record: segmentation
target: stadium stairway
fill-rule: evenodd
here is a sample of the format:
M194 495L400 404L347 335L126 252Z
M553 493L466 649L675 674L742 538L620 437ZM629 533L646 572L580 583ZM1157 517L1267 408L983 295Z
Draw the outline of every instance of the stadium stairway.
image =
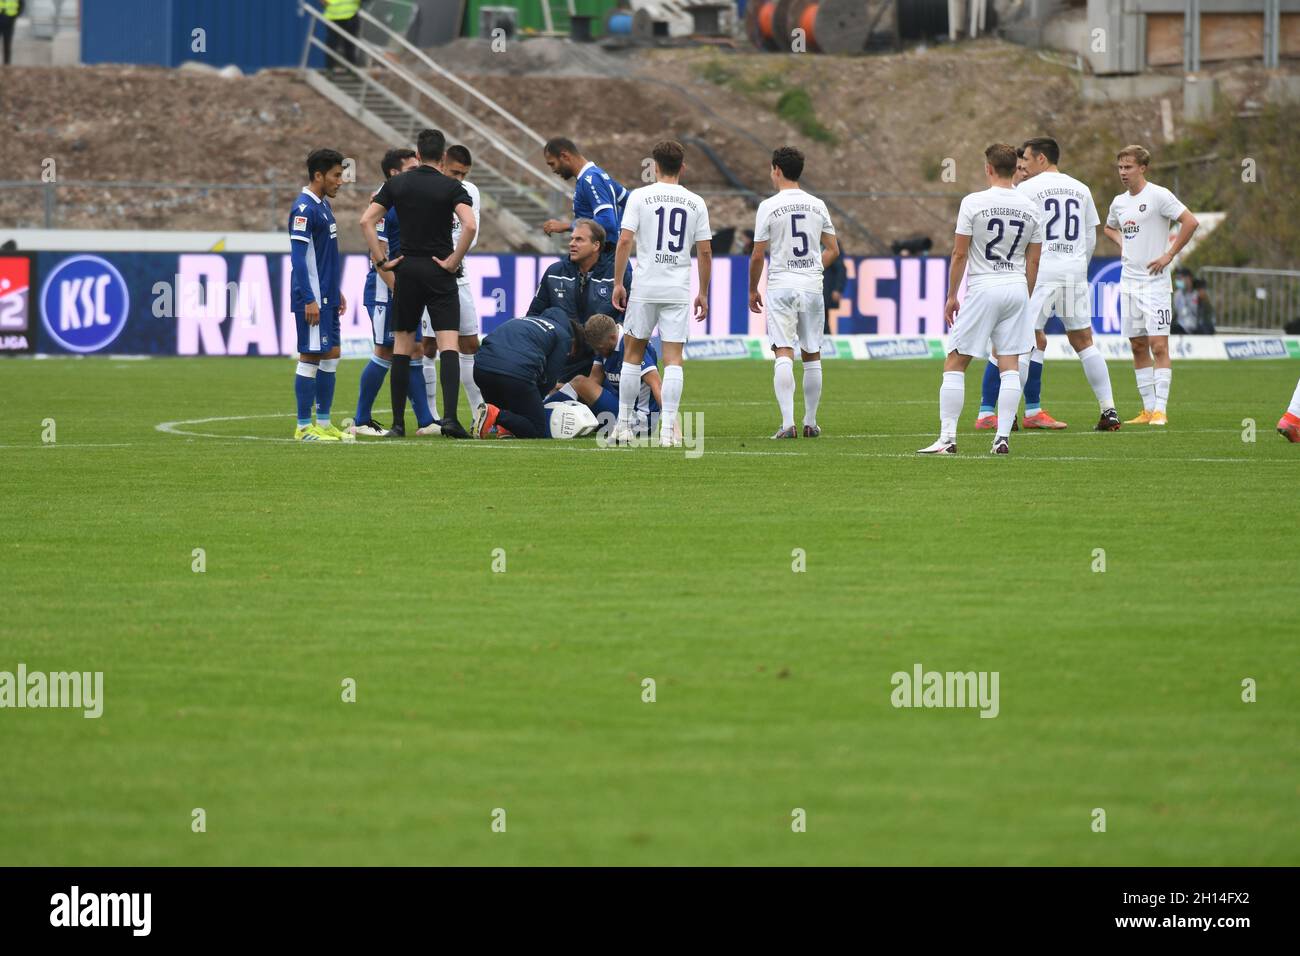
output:
M558 240L546 236L539 227L549 218L567 218L572 196L550 172L526 157L540 156L543 138L495 103L475 91L364 11L359 15L389 39L388 52L362 40L358 45L370 60L367 70L341 63L339 70L306 69L307 53L313 45L325 52L325 43L309 34L308 47L304 52L302 75L307 84L382 139L395 145L412 143L420 129L433 127L445 130L450 140L465 143L474 157L471 179L480 190L484 209L512 247L546 253L560 252ZM304 6L304 13L322 19L318 12ZM466 94L473 102L463 104Z

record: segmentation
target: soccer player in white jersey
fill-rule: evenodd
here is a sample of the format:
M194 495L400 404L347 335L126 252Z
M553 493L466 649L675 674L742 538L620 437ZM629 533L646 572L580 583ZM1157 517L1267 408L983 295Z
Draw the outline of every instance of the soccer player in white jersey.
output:
M991 345L1001 372L997 430L991 453L1009 454L1008 438L1020 403L1019 357L1033 346L1033 329L1027 305L1036 281L1042 236L1037 207L1012 186L1017 158L1015 147L996 143L985 150L985 170L989 189L967 195L961 202L954 239L945 322L951 329L939 398L941 427L938 441L918 451L923 454L956 455L956 430L964 402L965 372L972 359L987 357ZM958 302L957 293L969 265L965 303Z
M479 346L479 320L469 278L462 267L457 280L460 307L459 352L460 377L471 411L475 411L483 402L481 392L473 379L474 358ZM481 203L479 189L467 180L472 164L472 158L467 146L456 144L448 147L439 168L444 174L460 181L471 197L473 218L476 225L480 223ZM428 327L422 340L426 359L423 366L425 387L430 408L437 419L436 356L437 352L436 337ZM455 244L459 239L461 228L459 220L453 219L452 240ZM474 249L481 231L472 239L469 249ZM428 322L427 312L423 321Z
M822 271L840 254L835 233L825 202L799 188L805 161L803 153L787 145L773 151L770 178L778 192L761 203L756 214L753 249L749 269L750 310L764 312L765 304L758 288L769 248L771 253L766 290L766 323L770 347L775 354L774 388L783 423L772 439L790 439L798 436L794 421L794 395L793 352L797 340L801 351L805 412L803 422L803 437L819 437L816 415L822 390L821 343L825 320Z
M1130 338L1138 390L1143 401L1143 412L1125 424L1166 425L1172 372L1167 340L1173 316L1170 266L1175 256L1189 241L1200 223L1168 189L1147 181L1145 175L1150 162L1150 151L1139 145L1129 145L1117 153L1117 173L1126 190L1112 200L1105 228L1106 235L1122 247L1120 306L1125 334ZM1175 221L1180 228L1171 246L1169 235Z
M1043 243L1037 279L1029 305L1036 338L1027 378L1040 387L1047 339L1044 328L1053 313L1063 321L1069 343L1079 357L1083 372L1099 404L1100 416L1095 431L1115 431L1121 427L1105 360L1093 341L1092 310L1087 267L1097 244L1100 219L1089 187L1059 170L1060 147L1054 139L1040 136L1026 141L1023 147L1028 176L1017 189L1037 206L1043 231ZM1033 395L1026 394L1025 427L1054 429L1067 427L1040 409L1037 387Z
M615 309L624 309L624 358L619 381L619 418L610 437L610 444L634 443L635 406L640 393L643 351L658 327L664 363L659 446L681 446L681 438L676 423L683 387L682 360L692 306L690 265L692 245L696 250L699 284L694 303L694 319L701 322L707 317L711 264L711 231L705 201L678 183L684 164L684 147L676 141L661 141L652 150L657 183L633 190L627 200L616 251L612 299ZM635 240L637 254L631 297L622 282Z

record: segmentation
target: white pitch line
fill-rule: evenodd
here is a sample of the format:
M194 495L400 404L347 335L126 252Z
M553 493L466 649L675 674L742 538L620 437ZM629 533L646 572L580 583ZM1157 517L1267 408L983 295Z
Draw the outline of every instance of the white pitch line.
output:
M50 442L52 443L28 444L2 444L0 448L7 449L63 448L106 448L129 447L137 443L70 443Z

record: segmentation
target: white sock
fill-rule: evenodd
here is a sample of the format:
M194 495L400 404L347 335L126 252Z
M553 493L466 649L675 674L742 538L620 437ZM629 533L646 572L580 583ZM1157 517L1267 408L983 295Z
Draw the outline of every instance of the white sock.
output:
M957 425L964 404L965 376L963 372L955 371L945 371L943 377L939 398L941 424L940 441L955 441Z
M1112 389L1104 357L1095 344L1077 353L1087 380L1095 395L1103 412L1115 407Z
M575 401L579 400L576 391L571 383L566 383L557 390L566 396L571 400Z
M1000 391L998 401L998 417L996 434L998 438L1008 438L1019 409L1022 391L1019 371L1003 371L1000 377Z
M474 361L475 355L461 352L459 356L460 380L468 400L471 414L475 412L483 401L481 392L474 380Z
M1149 366L1144 368L1135 368L1135 376L1138 390L1142 399L1144 410L1149 412L1154 410L1155 395L1154 368Z
M780 428L785 429L793 427L794 423L794 403L795 383L793 373L793 359L785 356L779 356L775 359L774 368L774 389L781 415L782 423Z
M1018 375L1020 387L1022 393L1027 380L1029 370L1030 358L1030 354L1023 354L1019 356Z
M681 365L666 365L663 373L661 390L662 400L662 409L660 423L661 435L673 435L683 389L683 371Z
M816 426L816 415L822 393L822 368L820 359L803 363L803 387L805 403L804 425Z
M619 424L631 427L634 421L634 413L636 401L640 393L642 368L640 364L634 364L624 361L620 372L619 391ZM664 378L666 384L666 370Z
M1154 411L1166 412L1171 382L1172 368L1154 368Z
M1299 381L1288 408L1288 412L1294 416L1300 417L1300 383Z
M440 419L437 402L438 395L437 382L437 362L436 357L431 358L427 357L423 364L423 374L428 404L431 412L436 420Z

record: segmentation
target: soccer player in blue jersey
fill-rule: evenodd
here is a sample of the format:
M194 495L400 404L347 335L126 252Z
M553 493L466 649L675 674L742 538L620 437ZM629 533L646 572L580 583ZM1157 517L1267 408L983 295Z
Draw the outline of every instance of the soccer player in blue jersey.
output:
M296 322L299 358L295 378L297 422L294 438L299 441L340 441L353 439L329 422L340 350L340 315L347 305L340 288L340 266L336 221L328 200L337 195L343 180L343 155L336 150L325 148L313 151L306 160L309 182L297 197L288 218L291 252L291 303ZM316 423L312 421L313 403L316 407Z
M584 325L584 336L590 343L595 356L590 372L573 378L545 399L545 404L572 399L581 401L589 406L601 420L603 429L612 429L619 415L619 386L624 353L619 327L610 315L597 314L590 317ZM661 410L661 380L657 365L657 353L652 345L647 345L642 360L641 387L633 405L634 426L641 433L650 433Z
M392 272L376 270L372 262L365 284L363 301L372 323L374 353L362 372L354 421L348 430L353 435L380 437L387 436L387 430L373 418L373 403L392 364L394 336L390 314L395 279ZM436 434L440 432L425 395L423 361L413 357L410 367L410 396L419 426L418 435ZM390 209L375 227L389 259L396 259L400 254L400 230L395 209ZM408 148L389 149L381 161L381 169L386 180L419 164L415 151Z
M611 252L617 239L629 191L600 168L585 158L572 140L564 137L554 137L544 145L544 158L550 169L565 180L577 179L573 200L573 217L571 221L549 220L543 224L543 229L548 235L570 231L580 219L590 219L600 224L605 231L607 244Z

